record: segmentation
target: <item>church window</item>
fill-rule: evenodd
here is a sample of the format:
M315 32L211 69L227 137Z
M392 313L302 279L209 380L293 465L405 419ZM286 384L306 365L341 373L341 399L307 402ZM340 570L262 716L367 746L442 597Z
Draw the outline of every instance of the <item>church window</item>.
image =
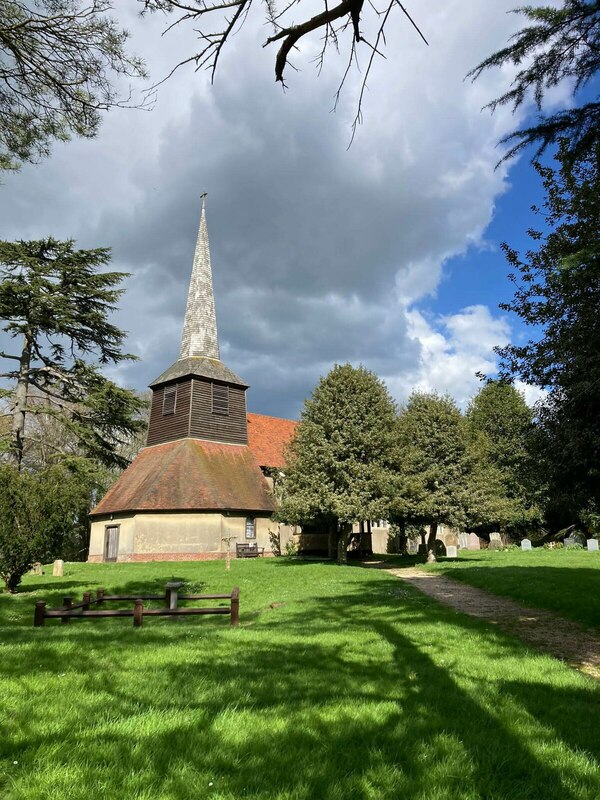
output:
M172 415L175 413L176 405L177 385L169 386L164 389L163 398L163 408L162 412L163 416Z
M229 388L230 387L212 383L212 413L227 416L229 415Z
M246 539L256 539L256 522L255 518L246 518L245 529L245 535Z

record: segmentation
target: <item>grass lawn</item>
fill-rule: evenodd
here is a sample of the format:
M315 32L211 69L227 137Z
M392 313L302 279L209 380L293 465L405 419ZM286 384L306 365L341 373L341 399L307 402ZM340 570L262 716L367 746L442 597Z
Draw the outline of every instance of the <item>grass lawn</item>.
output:
M0 595L0 797L4 800L234 800L350 800L597 800L600 796L600 691L598 685L550 657L536 654L484 623L453 613L381 571L280 559L235 561L227 574L223 563L66 565L64 578L28 576L18 596ZM58 606L63 595L103 585L112 592L156 591L173 577L183 578L195 591L220 592L241 586L241 626L230 629L227 617L150 619L134 631L131 619L74 621L66 627L53 620L38 630L32 627L34 601L43 598Z
M443 560L431 565L423 566L424 569L435 571L498 595L506 596L528 605L551 610L590 627L600 628L600 553L591 553L579 550L547 550L537 548L528 552L470 551L461 551L459 560Z

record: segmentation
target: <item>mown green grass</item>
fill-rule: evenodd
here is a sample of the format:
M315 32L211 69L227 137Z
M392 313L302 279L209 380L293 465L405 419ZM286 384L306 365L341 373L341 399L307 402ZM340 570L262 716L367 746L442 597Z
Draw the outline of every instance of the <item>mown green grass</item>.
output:
M64 579L28 576L18 596L0 596L0 796L4 800L197 800L201 798L272 800L397 800L596 800L600 795L600 694L596 684L552 658L534 653L487 625L444 608L382 571L268 559L235 561L227 574L222 563L131 565L67 565ZM83 590L101 585L114 592L155 591L173 577L181 577L197 590L228 591L235 583L241 587L241 627L229 628L226 617L147 620L142 629L133 629L131 620L50 621L41 629L31 627L34 601L43 598L57 606L65 592L79 597Z
M459 559L455 560L442 559L437 563L423 567L498 595L509 597L526 605L551 610L590 627L600 628L600 554L579 550L548 550L537 548L530 551L461 551Z

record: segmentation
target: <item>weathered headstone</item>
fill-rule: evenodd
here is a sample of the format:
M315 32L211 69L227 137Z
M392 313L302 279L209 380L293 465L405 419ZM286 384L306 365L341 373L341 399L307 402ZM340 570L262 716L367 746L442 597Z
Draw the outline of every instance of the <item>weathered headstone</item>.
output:
M468 548L471 550L480 550L481 548L480 540L477 534L473 533L469 533L469 541Z
M31 573L35 575L40 575L40 576L44 574L42 566L43 565L39 562L35 562L32 566Z
M567 547L577 545L584 547L586 546L586 538L584 534L578 531L573 531L570 535L564 539L564 546Z
M54 561L53 566L53 577L62 577L64 572L64 561L60 559Z
M465 533L460 533L459 536L459 545L461 549L467 549L469 546L469 534Z
M494 541L497 542L501 543L501 534L498 532L491 532L490 535L490 542Z
M587 548L589 552L598 552L599 550L599 543L597 539L588 539L587 542Z
M448 558L457 558L458 554L458 549L456 545L448 545L446 549L446 554Z
M407 541L407 550L408 554L412 555L416 555L418 551L419 546L417 540L410 537Z
M524 551L528 551L532 549L532 544L530 540L526 538L521 541L521 549Z

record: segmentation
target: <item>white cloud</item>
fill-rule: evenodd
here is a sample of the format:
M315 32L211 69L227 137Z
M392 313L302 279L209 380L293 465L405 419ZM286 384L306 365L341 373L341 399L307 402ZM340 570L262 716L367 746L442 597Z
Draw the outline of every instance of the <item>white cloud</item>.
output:
M455 314L429 319L419 310L408 310L406 314L409 324L408 335L420 344L420 357L413 370L401 378L388 375L388 384L397 398L404 399L414 389L424 391L433 391L450 394L463 408L481 385L476 373L494 374L496 370L494 347L504 345L509 341L510 329L505 319L492 316L488 308L482 305L475 305L463 309Z

